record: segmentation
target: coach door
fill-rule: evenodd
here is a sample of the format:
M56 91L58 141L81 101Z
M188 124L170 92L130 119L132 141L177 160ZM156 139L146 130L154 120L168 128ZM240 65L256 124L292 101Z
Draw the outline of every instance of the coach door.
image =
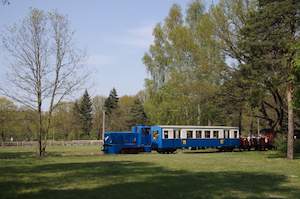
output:
M151 143L151 141L150 128L148 127L144 128L142 128L142 135L141 140L142 138L142 144L146 145L150 145Z

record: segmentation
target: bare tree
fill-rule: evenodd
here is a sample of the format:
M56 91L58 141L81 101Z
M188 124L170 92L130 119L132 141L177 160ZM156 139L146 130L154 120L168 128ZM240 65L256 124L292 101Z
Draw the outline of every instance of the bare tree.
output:
M10 1L8 0L1 0L1 3L4 5L9 5L10 3Z
M73 36L74 32L70 29L70 25L68 19L55 11L50 13L46 13L37 9L32 9L28 15L19 26L15 25L9 28L2 38L4 48L8 54L11 61L8 68L7 81L4 87L0 87L0 91L5 95L37 112L38 131L37 135L39 150L39 156L43 156L45 152L47 144L47 138L50 126L53 111L56 107L65 97L70 95L80 88L88 75L84 75L82 68L83 53L76 49L73 44Z

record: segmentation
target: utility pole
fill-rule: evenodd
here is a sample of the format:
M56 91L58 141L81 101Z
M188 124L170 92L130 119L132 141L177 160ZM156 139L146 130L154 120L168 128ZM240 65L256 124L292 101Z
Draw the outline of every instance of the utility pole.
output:
M105 125L105 110L103 110L103 115L102 120L103 118L102 122L103 126L102 124L102 139L104 144L104 139Z

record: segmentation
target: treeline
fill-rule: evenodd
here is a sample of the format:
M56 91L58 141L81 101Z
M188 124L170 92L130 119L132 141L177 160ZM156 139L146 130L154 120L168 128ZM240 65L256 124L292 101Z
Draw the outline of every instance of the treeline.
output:
M52 124L49 132L48 139L61 140L88 139L102 139L103 115L104 110L106 113L106 130L122 131L131 130L131 126L137 124L144 124L147 122L147 118L143 108L142 102L143 98L141 93L135 96L123 96L119 98L115 89L113 89L108 97L100 96L90 97L87 90L86 90L81 98L74 101L62 102L58 105L53 113ZM19 107L7 98L1 97L0 100L0 127L1 141L10 141L10 139L24 141L36 140L38 135L38 127L36 123L38 115L34 111L24 107Z
M257 133L259 128L269 128L287 135L289 129L288 139L291 147L293 138L294 127L299 128L300 123L299 106L299 62L300 42L299 38L300 24L300 2L295 0L220 0L216 5L206 8L202 1L195 1L189 4L186 11L182 11L181 7L175 4L171 8L168 15L163 22L157 24L153 31L154 41L149 50L144 56L143 60L152 78L147 80L146 91L148 97L144 107L153 123L174 124L227 125L239 126L245 135Z

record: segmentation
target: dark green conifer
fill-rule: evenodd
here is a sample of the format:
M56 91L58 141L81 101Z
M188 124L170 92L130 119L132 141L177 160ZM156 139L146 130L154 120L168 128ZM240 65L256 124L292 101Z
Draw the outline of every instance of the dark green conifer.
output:
M129 118L128 122L130 126L132 126L138 124L143 124L147 123L147 117L145 112L144 109L143 105L139 99L136 99L130 110Z
M116 110L114 109L118 108L118 102L119 100L116 89L114 87L110 92L109 97L106 99L104 104L105 110L107 114L111 114L113 110Z
M89 136L92 128L92 118L93 120L92 113L92 102L87 90L85 90L84 94L80 102L80 111L81 127L84 134Z

